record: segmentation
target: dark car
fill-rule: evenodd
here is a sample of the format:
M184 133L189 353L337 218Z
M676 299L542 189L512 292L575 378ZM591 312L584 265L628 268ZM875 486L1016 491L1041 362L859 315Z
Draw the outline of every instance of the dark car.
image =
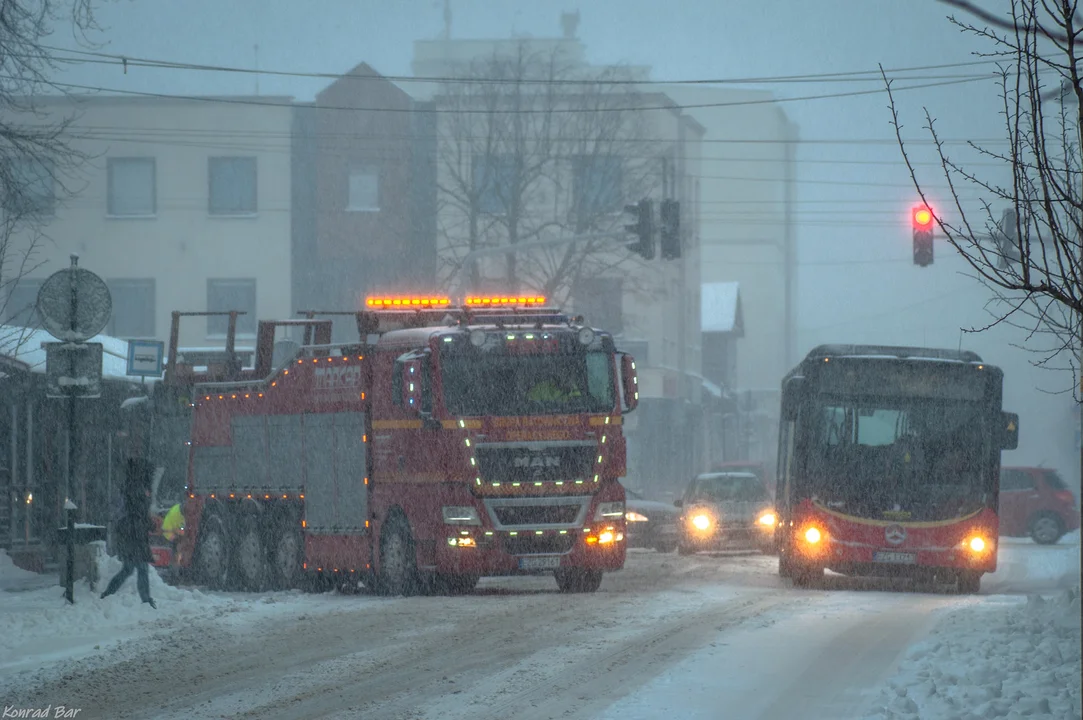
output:
M683 510L679 524L679 553L686 554L706 550L741 549L757 549L765 553L775 552L774 536L777 520L772 497L762 482L755 474L747 472L712 472L699 475L688 487L683 498L677 502Z
M626 489L625 513L627 546L634 548L652 548L662 553L669 553L676 549L678 531L677 524L680 513L674 506L664 503L647 500L644 496L635 491Z
M1080 528L1080 515L1076 498L1054 469L1040 467L1001 467L1001 488L999 504L1000 524L999 528L1001 536L1018 537L1031 536L1038 544L1054 544L1066 533Z

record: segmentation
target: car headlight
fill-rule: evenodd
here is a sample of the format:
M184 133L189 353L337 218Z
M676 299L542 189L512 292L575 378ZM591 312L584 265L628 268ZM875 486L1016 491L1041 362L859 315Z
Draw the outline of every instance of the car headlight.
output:
M476 507L470 506L443 506L442 513L444 523L450 525L481 525Z
M775 514L771 512L765 512L759 516L757 523L762 526L771 527L775 526L777 522L777 518Z
M650 519L646 516L634 511L629 511L625 513L625 520L628 522L646 522Z
M615 501L613 502L603 502L598 505L594 519L598 521L623 517L625 513L624 503L621 501Z
M711 526L712 522L710 516L701 513L694 515L691 519L691 523L697 530L704 531L708 530Z

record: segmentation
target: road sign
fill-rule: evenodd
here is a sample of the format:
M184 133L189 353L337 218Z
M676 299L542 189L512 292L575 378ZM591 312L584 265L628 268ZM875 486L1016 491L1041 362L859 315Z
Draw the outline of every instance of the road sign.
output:
M163 374L164 360L164 343L160 341L144 340L130 340L128 349L126 374L130 376L159 377Z
M46 396L52 398L100 398L103 355L103 345L99 343L61 343L41 343L46 352Z
M112 313L111 295L104 281L95 273L77 267L77 257L73 255L71 268L56 272L44 281L37 296L37 306L44 328L57 339L78 343L95 336L104 329Z

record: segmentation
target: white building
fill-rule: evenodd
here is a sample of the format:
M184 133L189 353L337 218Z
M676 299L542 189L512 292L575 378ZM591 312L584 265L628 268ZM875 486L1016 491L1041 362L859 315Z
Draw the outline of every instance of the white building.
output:
M116 337L168 339L172 311L240 310L247 313L237 321L240 337L253 337L258 317L291 316L291 100L279 97L211 97L200 99L89 96L37 99L41 115L18 118L27 123L73 119L65 135L86 160L71 172L28 170L35 181L36 231L18 233L4 251L0 323L34 326L34 301L42 280L55 271L68 267L70 254L80 255L79 265L104 277L112 292L113 314L105 333ZM222 345L225 317L183 321L180 345L191 347ZM29 251L31 262L20 266Z

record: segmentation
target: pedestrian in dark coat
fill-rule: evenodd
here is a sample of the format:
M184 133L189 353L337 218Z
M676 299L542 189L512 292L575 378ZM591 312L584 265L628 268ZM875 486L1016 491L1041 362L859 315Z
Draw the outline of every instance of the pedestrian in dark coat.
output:
M115 535L118 557L123 563L122 569L114 576L100 597L104 598L115 593L133 572L137 572L137 587L141 601L156 609L156 604L150 596L149 587L148 565L153 562L149 537L154 528L150 510L151 498L151 482L154 469L151 463L138 459L130 459L128 465L128 471L123 493L124 511L116 526Z

